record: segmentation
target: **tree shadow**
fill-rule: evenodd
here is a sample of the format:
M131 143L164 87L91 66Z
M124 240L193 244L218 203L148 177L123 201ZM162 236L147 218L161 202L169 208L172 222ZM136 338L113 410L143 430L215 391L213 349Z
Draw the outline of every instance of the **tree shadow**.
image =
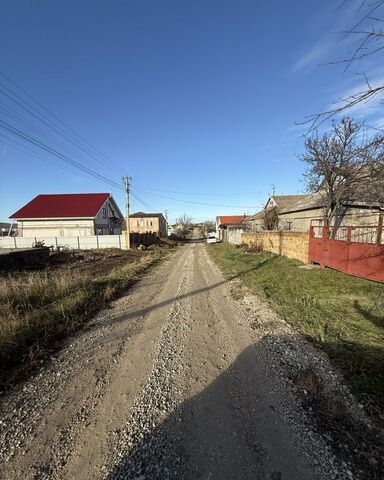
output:
M384 328L384 316L375 315L370 309L367 309L361 306L359 302L356 299L354 302L354 306L355 310L359 313L365 318L371 322L375 325L380 328Z
M164 401L172 404L172 385L153 385L153 399L148 395L136 401L133 415L128 425L120 434L126 449L122 448L122 453L105 480L130 479L155 480L208 479L212 480L235 479L305 480L314 478L309 468L304 465L302 454L293 443L283 408L286 397L278 394L278 387L271 371L272 367L266 360L267 338L258 343L245 349L228 368L221 373L208 385L200 384L196 375L204 376L201 367L199 373L194 372L185 376L190 390L197 393L179 406L166 413L165 417L159 424L157 419L162 416L163 400L155 402L160 388L168 392L169 398Z
M209 285L180 295L176 297L172 297L156 304L125 314L109 320L103 321L103 325L111 325L134 318L147 315L151 312L171 304L177 299L180 300L198 295L204 292L212 290L230 282L234 280L239 279L248 274L257 270L262 267L273 259L267 259L252 268L239 272L238 274L232 275L212 285Z
M271 344L280 343L286 346L291 344L292 338L288 336L267 335L257 343L244 349L229 367L223 371L209 384L199 383L198 375L204 378L204 372L199 368L185 377L188 388L193 394L179 406L167 409L167 401L173 402L172 392L174 379L165 385L154 384L152 394L139 399L135 404L133 417L120 433L122 440L118 460L107 475L106 480L128 479L153 480L173 480L194 479L224 480L228 479L245 480L304 480L318 478L333 478L335 468L324 457L317 440L307 432L308 427L291 420L292 390L288 389L281 377L282 371L272 364L270 354ZM326 434L334 455L341 461L346 460L369 479L383 478L384 468L384 451L383 436L380 431L352 417L345 402L342 388L338 391L323 388L311 390L311 386L304 386L308 390L304 396L294 377L292 378L304 408L308 407L319 432ZM383 350L373 352L361 345L354 345L367 355L383 355ZM163 387L167 395L157 403L156 396ZM374 458L376 464L367 463L368 458ZM298 373L302 367L297 365ZM322 465L318 471L316 465Z

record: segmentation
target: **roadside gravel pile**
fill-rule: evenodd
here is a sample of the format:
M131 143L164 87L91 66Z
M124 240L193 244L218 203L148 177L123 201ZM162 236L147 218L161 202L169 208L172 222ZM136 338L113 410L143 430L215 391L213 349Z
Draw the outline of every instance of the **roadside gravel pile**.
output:
M106 475L107 480L133 479L137 480L179 478L179 471L181 467L181 453L178 453L178 438L173 434L172 421L177 421L177 414L172 416L173 420L167 418L177 411L177 406L181 403L182 392L178 391L173 384L174 378L181 373L183 368L180 361L183 341L187 336L190 328L190 301L181 298L187 290L190 280L187 272L180 286L177 295L162 329L158 348L152 370L138 398L133 405L131 418L126 426L116 432L117 440L113 448L114 454L111 460L112 466L103 467L110 472Z

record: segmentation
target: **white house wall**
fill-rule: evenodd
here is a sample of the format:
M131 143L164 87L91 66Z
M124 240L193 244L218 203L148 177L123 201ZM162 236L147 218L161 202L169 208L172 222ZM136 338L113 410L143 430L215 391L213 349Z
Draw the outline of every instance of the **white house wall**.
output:
M49 237L62 236L66 237L77 236L90 236L95 234L94 227L94 221L91 219L76 219L60 220L49 219L45 220L18 220L18 235L22 237Z

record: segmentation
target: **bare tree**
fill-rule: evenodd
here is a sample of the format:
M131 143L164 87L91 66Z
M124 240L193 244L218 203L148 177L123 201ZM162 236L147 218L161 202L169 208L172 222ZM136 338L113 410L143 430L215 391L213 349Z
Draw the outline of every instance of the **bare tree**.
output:
M380 174L384 174L384 138L379 134L368 140L361 123L357 123L348 118L344 118L338 123L333 121L331 131L320 137L313 135L307 135L305 142L305 152L298 157L307 164L308 168L304 176L308 191L312 193L318 192L324 199L324 219L326 224L332 224L337 216L342 216L348 206L357 202L367 204L384 205L384 181Z
M203 224L203 231L205 234L210 232L214 232L216 229L216 223L213 221L205 221Z
M361 62L363 71L364 69L363 63L369 57L377 57L379 65L384 63L384 32L383 28L384 22L384 0L362 0L357 10L359 15L358 19L350 29L341 33L345 40L352 39L352 45L351 53L346 58L327 64L344 64L346 72L354 63ZM375 97L380 97L384 96L384 84L380 81L378 85L371 85L368 73L366 72L361 74L365 81L359 90L348 96L340 99L334 103L334 107L309 116L303 123L310 124L310 131L325 121L362 103L367 102ZM338 8L355 8L352 0L343 0ZM384 104L384 98L379 102Z
M278 228L278 211L277 207L269 207L271 208L266 208L263 213L262 222L262 223L264 230L277 230Z
M176 222L178 225L178 234L181 238L185 239L187 235L190 231L192 228L192 217L191 217L184 213L183 215L178 218L176 218Z

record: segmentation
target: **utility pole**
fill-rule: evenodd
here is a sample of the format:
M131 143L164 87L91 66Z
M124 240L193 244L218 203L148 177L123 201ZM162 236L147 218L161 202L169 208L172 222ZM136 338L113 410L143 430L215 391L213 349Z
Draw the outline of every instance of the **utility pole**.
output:
M127 239L126 241L127 249L130 249L130 221L129 216L130 212L129 193L130 183L131 177L126 176L122 179L124 180L125 194L125 198L126 218L126 231Z

